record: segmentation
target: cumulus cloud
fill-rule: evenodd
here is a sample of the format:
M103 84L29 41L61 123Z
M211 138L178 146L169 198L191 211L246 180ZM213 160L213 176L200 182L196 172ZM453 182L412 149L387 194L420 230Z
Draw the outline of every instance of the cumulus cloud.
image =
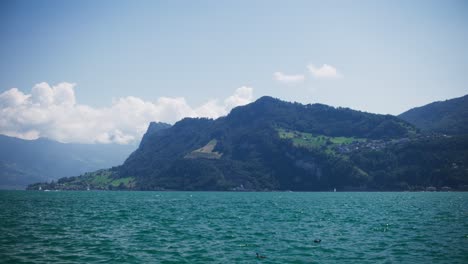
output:
M285 74L281 72L275 72L273 75L273 76L276 81L288 84L295 84L303 82L305 80L305 76L303 75L298 74L296 75L291 75Z
M75 84L66 82L51 86L46 83L39 83L33 87L30 94L25 94L15 87L0 94L0 134L18 137L26 139L35 139L39 137L45 137L63 142L98 143L113 143L126 144L139 140L146 130L149 122L154 121L173 123L185 117L207 117L214 118L225 115L234 107L247 104L253 101L253 89L249 87L241 87L235 90L234 94L224 100L212 99L198 107L191 107L183 97L160 97L153 102L144 100L140 98L131 96L115 99L110 107L97 108L77 103L74 92Z
M237 89L234 94L230 96L224 101L225 109L226 112L230 111L232 108L250 103L253 99L253 88L245 86L244 86Z
M227 115L232 108L239 106L245 105L253 101L253 88L245 86L243 86L235 90L234 94L225 99L223 103L221 103L216 99L210 100L206 103L199 107L195 109L196 115L199 116L214 118L221 116Z
M307 67L309 71L315 78L322 79L327 79L340 78L341 76L335 67L332 66L327 64L323 64L322 66L318 67L314 65L311 64L307 66Z
M30 96L31 95L26 95L17 89L17 88L13 88L1 94L0 95L0 107L4 108L7 107L15 107L15 106L23 104Z

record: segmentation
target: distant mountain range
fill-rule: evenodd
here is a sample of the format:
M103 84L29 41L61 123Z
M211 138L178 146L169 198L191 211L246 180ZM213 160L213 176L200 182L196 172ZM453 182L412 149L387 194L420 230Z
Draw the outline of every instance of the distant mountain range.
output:
M447 134L448 135L457 135L468 134L468 95L444 101L434 102L424 106L411 109L399 115L398 117L414 125L424 131Z
M56 180L61 177L73 175L79 175L86 172L118 165L123 163L127 156L138 147L131 145L103 144L66 144L42 138L35 140L26 140L0 135L0 189L23 189L29 184L39 181L49 181Z
M268 190L319 191L340 190L387 190L464 189L468 187L468 135L449 136L437 133L425 133L418 122L408 122L399 117L367 113L344 108L336 108L320 104L305 105L286 102L270 97L262 97L253 103L233 109L228 116L215 119L186 118L169 127L150 128L142 140L138 149L120 166L84 174L78 177L67 177L51 183L30 184L29 189L56 189L73 190L77 189L132 190L230 190L235 191Z

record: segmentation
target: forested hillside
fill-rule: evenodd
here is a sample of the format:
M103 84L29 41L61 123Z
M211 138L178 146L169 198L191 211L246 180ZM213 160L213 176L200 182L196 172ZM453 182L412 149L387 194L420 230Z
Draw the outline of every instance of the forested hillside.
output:
M424 106L414 108L399 115L400 118L408 122L425 131L453 135L459 135L468 134L468 95L444 101L434 102Z
M186 118L167 129L156 131L148 131L138 149L120 166L76 177L65 178L51 184L33 184L30 189L44 188L69 189L125 189L148 190L232 190L236 191L263 190L326 191L335 189L340 190L421 190L431 187L449 189L463 189L468 183L468 138L463 136L451 136L421 134L414 126L394 116L367 113L344 108L336 108L320 104L305 105L286 102L269 97L262 97L253 103L233 109L229 115L215 120Z

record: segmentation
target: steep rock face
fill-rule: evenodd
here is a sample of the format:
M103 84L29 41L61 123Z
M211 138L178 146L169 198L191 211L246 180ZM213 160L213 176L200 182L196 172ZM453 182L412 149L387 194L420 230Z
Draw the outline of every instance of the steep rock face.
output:
M468 134L468 95L444 101L430 103L424 106L411 109L399 115L400 118L408 122L425 131L453 135L457 135Z
M209 141L209 137L205 132L213 121L206 119L184 119L170 128L158 131L158 132L145 135L145 140L142 140L140 146L125 162L121 167L119 171L119 175L128 175L134 177L148 178L157 175L171 164L174 160L182 158L190 152L201 147Z
M171 127L171 125L166 123L160 122L150 122L149 126L140 143L140 145L144 142L152 135L160 131Z

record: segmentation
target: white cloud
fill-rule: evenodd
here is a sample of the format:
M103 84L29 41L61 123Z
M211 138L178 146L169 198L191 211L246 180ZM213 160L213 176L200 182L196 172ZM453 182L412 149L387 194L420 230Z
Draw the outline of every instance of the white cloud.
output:
M74 105L75 103L74 87L76 86L75 84L64 82L52 87L50 87L48 83L43 82L35 85L32 89L32 102L43 106L47 106L55 104L70 105Z
M65 82L52 86L46 83L39 83L32 88L31 94L24 94L15 87L0 94L0 134L18 137L26 139L34 139L40 137L45 137L63 142L100 143L113 143L126 144L139 140L146 130L149 122L154 121L173 123L185 117L206 117L215 118L227 114L234 107L247 104L253 101L253 89L249 87L241 87L223 101L215 99L210 100L198 107L191 107L183 97L174 98L162 97L153 102L131 96L115 99L110 107L97 108L77 103L74 92L75 84Z
M223 103L219 103L219 100L215 99L210 100L206 103L196 109L195 108L196 116L200 116L214 118L221 116L227 115L234 107L245 105L253 101L253 88L245 86L243 86L235 90L234 94L225 99Z
M277 81L288 84L295 84L303 82L305 80L305 76L303 75L298 74L296 75L291 75L285 74L281 72L275 72L273 75L274 79Z
M4 108L5 107L13 107L21 104L26 101L29 97L30 96L26 95L20 91L16 88L13 88L1 94L0 95L0 107Z
M253 88L245 86L242 86L236 90L234 94L229 97L225 99L224 104L227 112L231 110L233 108L238 106L245 105L253 101Z
M307 67L309 71L315 78L322 79L327 79L338 78L343 77L339 73L336 68L332 66L327 64L323 64L322 66L318 67L315 66L311 64L307 66Z

